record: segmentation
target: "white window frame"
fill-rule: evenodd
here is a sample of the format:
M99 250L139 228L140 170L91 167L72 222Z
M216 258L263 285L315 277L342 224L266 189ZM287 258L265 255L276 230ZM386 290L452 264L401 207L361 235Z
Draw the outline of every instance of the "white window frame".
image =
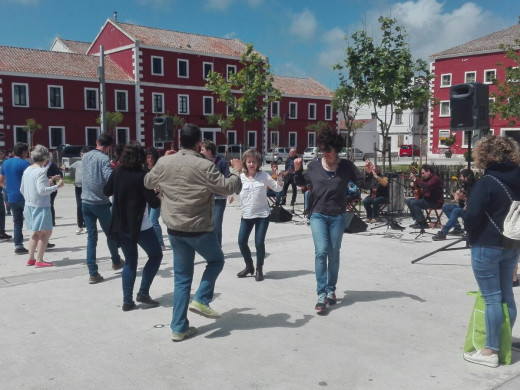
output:
M100 133L101 132L100 127L92 126L86 126L85 129L85 145L88 145L88 130L91 129L95 129L96 131L96 135L95 139L97 139L99 137ZM94 145L90 145L93 146L95 146L95 142Z
M27 83L12 83L12 101L13 107L29 107L29 84ZM21 86L25 87L25 96L26 104L24 105L20 104L16 104L15 99L15 86Z
M465 83L476 82L477 80L477 72L475 71L468 71L466 72L465 73L465 78L464 76ZM468 75L470 75L473 74L474 76L474 77L473 81L468 81Z
M271 103L271 116L272 118L280 116L280 102L278 101L274 101L272 102ZM275 113L274 107L276 107L276 111Z
M491 81L487 81L487 79L488 73L492 72L493 74L493 79L497 78L496 77L496 69L488 69L484 70L484 78L483 83L486 84L491 84L493 83L492 79Z
M280 138L279 137L279 131L272 130L270 134L270 147L272 148L278 146L279 146L279 142Z
M447 138L451 137L451 130L449 129L439 129L438 138L438 147L444 148L448 148L447 147L443 142L445 138ZM442 140L440 139L443 138Z
M248 130L247 133L247 140L248 148L256 148L258 143L257 136L258 135L256 130ZM254 144L255 145L253 145L249 143L250 135L253 134Z
M228 143L232 144L236 144L237 142L237 131L235 130L227 130L226 133L226 140L230 140L228 139L233 138L234 140L232 143L231 141ZM232 135L232 137L229 136Z
M311 120L316 120L316 113L317 107L316 103L309 103L308 106L308 119ZM311 115L311 108L315 109L313 115Z
M448 100L446 101L440 101L439 106L439 117L449 117L451 116L451 112L450 101ZM447 105L448 111L448 113L447 114L443 114L443 105Z
M289 102L289 116L288 114L289 119L297 119L298 115L298 103L296 102ZM295 114L293 117L291 114L292 110L291 108L293 104L295 108L294 110Z
M326 104L325 107L325 120L328 121L332 120L333 116L332 104Z
M61 134L62 142L64 145L66 143L65 132L65 127L63 126L49 126L48 129L48 134L49 140L48 144L50 149L55 149L59 147L61 145L54 145L52 144L51 129L59 129L61 130Z
M441 83L440 88L446 88L451 87L452 83L452 73L447 73L445 74L441 74ZM446 84L444 78L445 76L450 78Z
M206 66L209 66L210 70L209 69L208 75L214 71L214 64L210 62L203 62L202 71L202 78L207 81L208 77L206 74Z
M48 108L53 109L63 109L64 107L64 101L63 90L63 86L57 85L48 85ZM53 89L54 88L60 90L60 105L58 106L51 106L51 89Z
M395 113L395 125L403 125L403 114L401 113Z
M122 143L119 139L119 130L124 130L126 134L126 140L125 145L129 140L130 142L130 131L129 127L117 127L114 129L115 137L115 143L116 145Z
M214 113L214 100L212 96L203 96L203 115L213 115ZM210 112L206 111L206 101L211 101L211 110Z
M289 148L293 148L297 149L298 133L299 132L292 131L291 133L291 130L288 134L288 146ZM294 144L291 144L291 138L294 134L294 138L295 142Z
M93 110L98 111L99 109L99 90L96 88L91 88L85 87L84 90L84 103L85 110ZM87 93L90 91L94 91L95 93L96 98L95 99L95 107L93 108L88 107L87 102L88 102L87 95Z
M236 74L237 72L237 67L238 66L234 65L227 64L226 67L226 79L229 81L231 73L228 71L231 69L233 69L233 74Z
M178 110L177 110L179 115L189 115L190 113L190 102L189 95L185 94L179 94L178 97L177 101L178 103ZM186 99L186 112L181 112L180 107L181 109L181 98L182 98L185 97Z
M165 112L165 106L164 93L160 93L152 92L152 112L155 113L161 113L161 114ZM160 97L162 103L160 108L161 109L156 111L155 102L155 98L156 96Z
M316 132L308 132L307 139L307 147L315 147L316 145ZM313 138L313 142L311 142L311 138Z
M164 58L161 56L153 56L152 54L151 59L151 74L157 76L164 76ZM161 66L161 71L158 73L154 72L154 60L160 60Z
M115 106L115 111L120 112L128 112L128 105L129 107L128 100L128 91L126 90L115 90L114 93L115 103L114 108ZM121 93L124 95L125 99L125 109L119 109L118 104L118 94Z
M180 78L189 78L189 60L185 59L178 59L177 62L177 77ZM180 75L180 64L181 62L185 62L186 64L186 75Z
M18 143L19 142L30 142L30 138L28 133L23 130L26 127L24 126L15 126L17 125L13 126L13 136L14 144ZM19 140L17 136L18 132L19 129L21 131L19 132L24 132L26 135L27 141L24 140L24 141Z

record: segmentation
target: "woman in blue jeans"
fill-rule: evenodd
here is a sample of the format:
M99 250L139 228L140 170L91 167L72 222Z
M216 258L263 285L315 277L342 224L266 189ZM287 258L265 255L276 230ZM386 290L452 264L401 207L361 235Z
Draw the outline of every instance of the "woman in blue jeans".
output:
M317 145L323 154L323 158L316 158L308 164L306 172L302 172L302 158L297 158L294 163L296 172L295 176L296 184L301 185L310 184L310 191L308 209L310 216L310 223L315 249L315 268L317 287L318 301L315 308L319 314L325 313L328 306L336 304L336 286L338 277L341 245L346 223L347 194L350 180L359 186L363 183L363 175L351 160L341 159L338 155L343 146L343 140L340 134L332 129L326 129L318 135Z
M161 226L159 220L161 209L160 204L159 207L155 208L148 206L148 211L149 217L156 235L158 239L162 250L166 249L164 242ZM150 171L157 162L160 156L156 148L151 147L146 150L146 165L147 167L146 172ZM157 194L160 194L160 189L158 188L155 190Z
M476 144L474 151L475 166L484 170L484 176L472 187L466 207L465 228L468 234L468 241L471 246L471 259L474 276L485 301L486 342L484 348L473 352L464 353L464 360L492 367L498 367L499 335L503 320L502 302L507 304L511 324L513 328L517 314L513 291L513 275L519 252L519 241L509 240L501 234L503 224L511 203L510 197L515 200L520 200L520 161L518 144L511 138L492 135L485 138Z
M245 269L236 275L240 278L246 277L249 274L253 274L255 270L250 249L248 245L248 240L254 226L255 229L255 242L257 262L255 281L261 281L264 279L263 272L263 267L265 255L265 237L269 223L270 209L267 198L267 189L270 188L275 192L279 192L283 190L281 179L281 173L277 171L273 172L277 178L277 181L264 171L260 171L261 163L261 156L259 152L253 149L249 149L242 156L243 171L240 176L242 183L242 189L240 193L240 199L242 210L242 216L238 238L238 244L246 265Z

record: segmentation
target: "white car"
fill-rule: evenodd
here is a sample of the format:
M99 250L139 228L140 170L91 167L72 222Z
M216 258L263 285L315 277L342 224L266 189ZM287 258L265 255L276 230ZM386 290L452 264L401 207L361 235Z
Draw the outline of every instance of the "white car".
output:
M318 147L309 147L304 150L304 152L302 158L305 164L311 161L315 158L318 157L322 157L322 153L320 152Z
M280 147L276 147L274 148L269 148L265 156L265 160L267 163L276 162L279 164L288 159L289 157L290 148Z

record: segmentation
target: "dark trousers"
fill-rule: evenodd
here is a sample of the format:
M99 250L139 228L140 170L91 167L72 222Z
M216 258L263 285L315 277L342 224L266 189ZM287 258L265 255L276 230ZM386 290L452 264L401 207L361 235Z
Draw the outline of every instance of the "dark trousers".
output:
M292 189L292 194L291 205L294 205L296 200L297 194L297 187L295 182L293 176L290 176L284 184L282 195L286 197L289 185L291 185ZM283 202L285 203L285 199Z
M82 187L75 186L75 195L77 207L77 222L78 228L84 228L85 226L82 209L82 202L81 197L82 191Z
M56 225L55 220L55 214L54 201L56 197L58 192L56 191L55 191L51 193L50 198L51 205L52 221L54 227Z

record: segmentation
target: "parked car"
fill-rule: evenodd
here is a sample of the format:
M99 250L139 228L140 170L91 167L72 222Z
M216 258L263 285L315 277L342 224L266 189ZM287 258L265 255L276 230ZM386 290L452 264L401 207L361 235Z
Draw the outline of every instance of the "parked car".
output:
M365 153L361 150L357 148L348 148L344 147L340 152L338 155L340 158L344 158L346 159L349 155L352 156L353 161L361 159L364 161L368 158L368 154Z
M265 156L265 159L266 163L270 163L274 161L280 164L284 161L289 157L289 154L290 148L282 147L276 147L274 148L269 148Z
M84 145L63 145L57 149L58 166L60 167L64 165L69 168L74 162L81 160L81 151L84 147Z
M304 150L304 152L302 158L305 164L311 161L315 158L318 157L322 157L322 154L318 147L309 147Z
M420 155L420 151L419 146L415 145L402 145L400 148L399 152L399 156L402 157L412 157L412 152L414 156L418 156Z
M228 161L232 159L239 159L241 158L244 151L245 151L243 145L235 144L231 144L233 145L218 145L217 148L217 155L224 158Z

